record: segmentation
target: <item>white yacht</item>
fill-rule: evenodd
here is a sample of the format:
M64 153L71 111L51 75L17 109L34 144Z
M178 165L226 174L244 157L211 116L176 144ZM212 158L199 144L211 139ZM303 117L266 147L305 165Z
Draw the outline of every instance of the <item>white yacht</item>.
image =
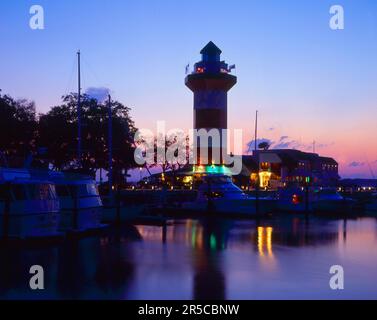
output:
M205 212L209 211L215 213L246 215L256 215L256 197L250 197L234 184L230 176L210 174L212 175L202 175L200 184L198 188L197 197L194 202L187 202L182 204L182 209L190 210L198 212ZM258 214L263 214L273 211L276 201L275 199L263 198L259 198Z
M0 168L0 238L34 238L55 236L59 235L58 231L59 219L59 201L56 194L54 185L47 180L34 179L28 170L24 169L20 169Z
M90 177L79 174L62 172L49 171L49 179L55 184L56 190L60 203L61 210L60 229L64 231L74 230L77 231L84 231L104 227L101 223L102 209L102 202L98 191L96 182Z

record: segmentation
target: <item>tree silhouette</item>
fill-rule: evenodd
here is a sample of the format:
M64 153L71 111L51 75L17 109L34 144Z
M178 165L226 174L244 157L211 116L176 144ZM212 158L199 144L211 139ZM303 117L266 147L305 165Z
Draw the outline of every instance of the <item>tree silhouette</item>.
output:
M46 147L47 151L46 157L56 169L66 169L77 168L79 163L77 156L77 94L70 94L63 97L63 104L52 108L47 114L40 115L38 143L41 146ZM108 115L108 103L100 103L95 99L91 98L86 95L81 96L82 118L82 142L83 152L82 159L80 164L81 168L92 173L101 168L108 169L108 126L109 122ZM113 161L114 181L122 179L122 171L125 171L136 166L133 156L134 150L134 133L137 131L129 114L130 109L117 101L111 101L112 114L113 136Z
M1 151L6 158L18 158L25 159L30 154L36 152L37 120L34 102L29 101L24 99L20 100L16 100L8 95L2 95L0 89L0 153Z
M270 144L266 141L259 143L258 148L266 151L267 150L270 148Z

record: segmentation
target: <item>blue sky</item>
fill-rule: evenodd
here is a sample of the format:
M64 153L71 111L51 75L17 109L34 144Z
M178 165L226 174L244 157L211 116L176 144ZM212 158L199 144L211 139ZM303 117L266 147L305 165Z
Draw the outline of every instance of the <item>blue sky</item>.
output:
M2 45L0 52L0 88L15 97L33 99L39 112L46 112L50 106L59 104L61 95L76 90L75 55L78 48L82 53L83 87L109 87L116 99L133 108L132 115L138 127L154 128L156 120L166 120L168 127L190 128L192 124L192 93L184 86L185 66L199 60L199 50L211 39L223 50L223 59L237 66L238 85L229 94L229 127L245 129L245 143L251 139L255 109L260 109L261 136L276 141L287 135L289 140L309 146L314 139L322 149L317 151L337 158L345 175L370 176L367 166L349 166L353 162L377 161L376 123L377 113L377 1L371 0L296 0L235 0L231 1L211 0L204 1L144 0L109 1L99 0L40 0L36 1L2 0L0 4L0 34ZM343 5L345 12L345 30L335 31L329 28L329 8L335 4ZM29 25L29 7L34 4L43 5L45 12L45 30L30 30Z

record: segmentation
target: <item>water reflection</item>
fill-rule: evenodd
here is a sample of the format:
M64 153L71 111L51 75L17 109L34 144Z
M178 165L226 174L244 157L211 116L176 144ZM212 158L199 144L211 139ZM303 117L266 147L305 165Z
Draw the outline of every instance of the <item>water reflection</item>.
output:
M273 228L271 227L260 227L260 225L257 229L257 242L258 252L261 257L263 257L267 256L271 258L273 258L274 257L272 249L272 238Z
M335 220L314 218L308 219L297 216L288 216L265 221L238 221L210 219L173 221L163 227L149 226L129 226L121 229L115 228L103 235L79 240L72 240L56 246L20 248L0 247L0 298L53 299L192 299L277 298L351 298L356 291L357 297L377 298L377 288L371 284L377 279L377 272L374 267L377 263L377 219ZM328 289L328 266L340 263L346 268L348 276L356 275L348 281L349 290L342 295L334 296ZM28 287L30 277L28 270L35 263L45 267L46 291L32 292Z
M193 270L194 274L193 293L193 299L202 300L207 300L211 299L222 300L226 300L226 292L225 277L220 252L226 249L229 230L230 228L230 222L221 220L217 221L210 219L206 219L199 222L194 223L192 227L192 239L191 243L194 250L193 255Z

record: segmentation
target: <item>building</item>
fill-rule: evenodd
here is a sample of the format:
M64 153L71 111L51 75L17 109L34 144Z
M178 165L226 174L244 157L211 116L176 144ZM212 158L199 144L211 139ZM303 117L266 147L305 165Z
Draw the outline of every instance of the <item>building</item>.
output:
M285 186L290 183L295 183L299 185L303 185L308 184L324 186L336 186L340 178L338 172L338 163L332 158L321 156L315 153L309 153L291 149L277 149L275 150L259 150L251 155L243 156L243 169L240 175L234 178L239 185L246 187L256 185L258 170L259 172L259 181L260 187L274 189Z
M195 64L193 72L186 77L185 84L194 94L194 120L193 127L197 130L205 130L206 132L215 131L219 134L220 141L215 142L210 139L206 141L197 139L194 142L194 152L196 152L195 160L197 165L222 165L222 153L224 148L226 148L226 140L223 142L222 131L227 128L227 93L237 82L237 78L230 74L230 69L225 61L221 61L221 51L213 42L209 42L201 51L202 59Z

